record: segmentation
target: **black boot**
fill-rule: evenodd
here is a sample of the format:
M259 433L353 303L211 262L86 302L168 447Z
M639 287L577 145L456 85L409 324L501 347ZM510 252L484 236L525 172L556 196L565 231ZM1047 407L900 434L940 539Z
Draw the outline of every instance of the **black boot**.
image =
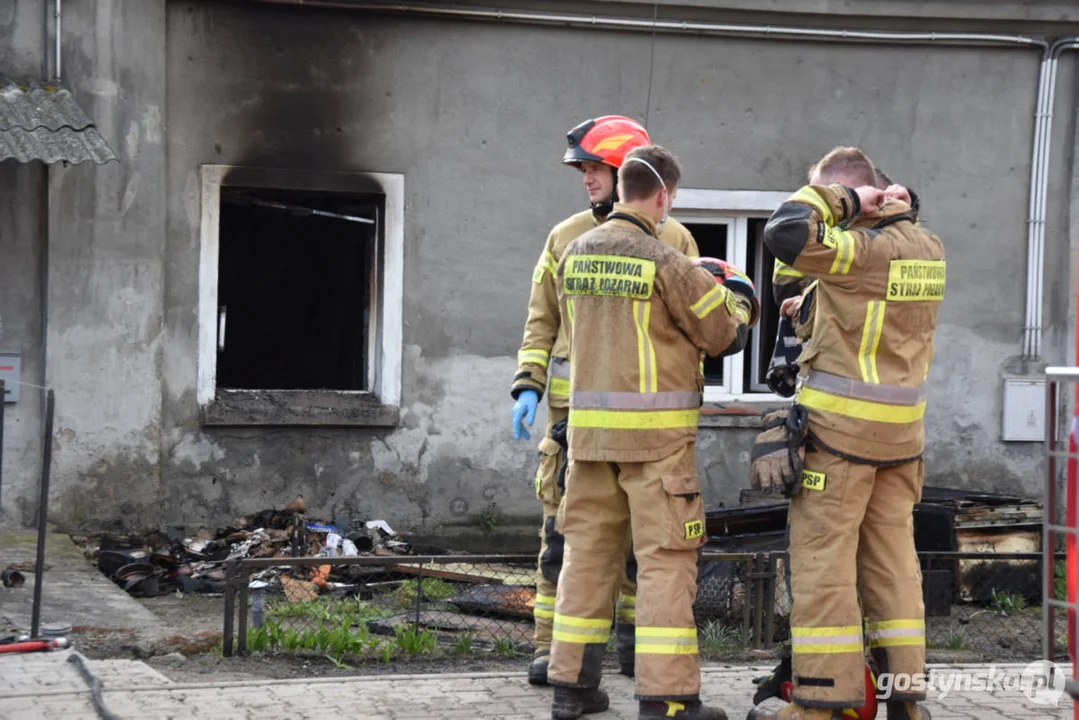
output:
M609 698L605 691L599 688L575 688L560 686L556 686L552 706L552 720L576 720L583 715L604 712L609 708Z
M530 664L528 671L528 682L533 685L538 686L544 686L548 684L547 679L547 674L549 662L549 651L541 651L535 655Z
M786 655L781 660L780 664L774 669L770 675L754 678L753 681L757 688L752 700L753 704L757 705L772 697L780 698L781 685L785 682L792 682L792 661L790 655Z
M639 720L645 720L651 718L674 718L678 720L727 720L727 715L723 710L704 706L699 700L689 701L670 701L640 700L639 705Z

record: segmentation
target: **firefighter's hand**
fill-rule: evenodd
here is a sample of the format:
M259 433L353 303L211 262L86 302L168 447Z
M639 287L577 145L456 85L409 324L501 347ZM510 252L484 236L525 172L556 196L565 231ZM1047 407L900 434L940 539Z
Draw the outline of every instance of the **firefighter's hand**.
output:
M885 200L898 200L908 205L913 205L909 191L903 186L896 184L892 184L884 190Z
M785 299L780 308L780 315L793 319L797 317L799 311L803 301L803 296L797 296Z
M859 199L861 214L869 214L878 210L884 202L886 192L871 186L862 186L854 190Z
M524 390L519 394L513 409L512 419L514 436L515 440L530 439L530 434L525 425L531 427L534 422L539 399L538 394L533 390Z

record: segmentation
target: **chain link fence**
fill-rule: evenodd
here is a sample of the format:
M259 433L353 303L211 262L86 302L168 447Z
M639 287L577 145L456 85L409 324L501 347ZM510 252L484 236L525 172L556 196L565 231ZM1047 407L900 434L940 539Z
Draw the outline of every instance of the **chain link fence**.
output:
M465 654L476 649L509 657L533 651L536 558L531 555L459 556L334 557L330 558L274 558L233 561L226 565L224 653L293 652L390 660L439 650ZM763 626L756 628L751 620L760 615L752 603L769 589L765 576L753 576L753 563L766 564L767 558L735 554L706 554L701 557L701 586L694 609L700 626L702 654L728 656L764 642ZM761 586L754 592L747 583Z
M229 562L226 573L224 652L297 652L342 657L365 657L384 660L439 651L455 654L483 651L510 657L532 652L535 560L531 555L466 556L460 555L338 558L266 558ZM1041 553L989 553L921 552L928 653L951 660L1008 662L1030 661L1041 657L1042 620ZM707 553L701 554L694 611L701 655L708 660L738 660L754 649L777 649L789 641L791 600L785 575L787 559L785 552ZM1056 623L1056 648L1061 655L1067 648L1063 621ZM1064 556L1057 561L1057 593L1064 593Z

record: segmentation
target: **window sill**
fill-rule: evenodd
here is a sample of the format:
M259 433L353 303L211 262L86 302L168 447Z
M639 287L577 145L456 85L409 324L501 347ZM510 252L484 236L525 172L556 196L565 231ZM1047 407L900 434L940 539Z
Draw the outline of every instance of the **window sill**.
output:
M706 401L701 408L698 426L702 428L720 428L753 429L761 427L763 415L775 409L782 407L790 401L778 400L768 397L760 400L725 400L721 402L712 402Z
M384 405L370 392L322 390L218 390L213 401L201 409L201 421L204 426L301 426L396 427L399 419L399 407Z

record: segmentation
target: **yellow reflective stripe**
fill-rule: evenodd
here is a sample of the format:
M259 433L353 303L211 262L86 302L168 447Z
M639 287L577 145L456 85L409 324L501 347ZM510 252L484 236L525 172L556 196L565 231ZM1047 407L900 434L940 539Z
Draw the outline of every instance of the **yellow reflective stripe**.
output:
M925 399L914 405L895 405L843 397L803 386L798 401L808 408L829 412L867 421L901 424L911 423L923 419L925 411Z
M642 638L691 638L696 639L697 635L697 628L658 627L638 626L636 629L636 636L639 640Z
M717 284L690 307L691 311L701 320L718 307L725 303L728 292L724 286Z
M630 623L635 622L636 613L635 608L627 607L619 608L617 612L617 618L625 623Z
M567 299L566 303L567 307L567 311L568 319L571 326L574 320L574 299Z
M552 639L564 642L580 644L605 644L609 638L609 631L602 633L575 633L554 629L552 632Z
M699 419L699 409L685 410L640 411L587 410L570 408L569 423L570 427L613 429L643 429L653 430L697 427Z
M783 277L789 277L799 279L806 277L803 273L794 269L790 266L776 259L772 278Z
M622 593L620 596L618 602L622 605L628 607L635 607L636 603L636 596Z
M691 645L682 645L678 644L660 645L645 643L638 641L635 646L635 653L640 654L683 655L698 655L698 646L696 642Z
M549 251L545 251L544 261L547 269L553 277L556 273L558 262L556 258Z
M658 392L658 374L656 370L656 357L654 345L649 335L649 328L651 303L646 301L633 301L632 311L637 332L638 349L639 393Z
M862 631L861 626L834 626L830 627L791 627L792 643L792 653L835 654L854 652L863 652Z
M867 305L866 316L858 359L863 382L880 385L880 379L877 369L876 356L882 333L884 321L885 305L884 301L870 301Z
M895 620L872 622L867 623L867 634L870 647L921 646L925 641L925 620L909 619L907 620Z
M518 365L531 364L538 365L546 369L549 361L549 352L537 349L521 349L518 354Z
M855 642L840 644L792 644L792 652L796 654L809 653L818 654L864 653L864 649L863 642Z
M550 377L548 383L548 390L549 394L559 396L568 397L570 393L570 382L568 379L557 377Z
M636 638L635 649L637 653L644 654L689 655L698 653L697 629L690 628L648 627L637 626L635 633Z
M855 243L853 234L836 228L827 228L823 244L836 250L836 255L829 272L833 274L845 275L849 273L854 257Z
M555 596L548 596L537 593L534 605L534 617L552 619L556 616L554 610L556 600Z
M809 205L815 209L820 214L823 221L829 226L834 225L835 218L829 205L811 186L804 186L788 199L787 202L797 202Z
M607 619L581 618L563 615L555 613L552 634L553 639L565 642L584 644L606 643L610 633L611 621Z

